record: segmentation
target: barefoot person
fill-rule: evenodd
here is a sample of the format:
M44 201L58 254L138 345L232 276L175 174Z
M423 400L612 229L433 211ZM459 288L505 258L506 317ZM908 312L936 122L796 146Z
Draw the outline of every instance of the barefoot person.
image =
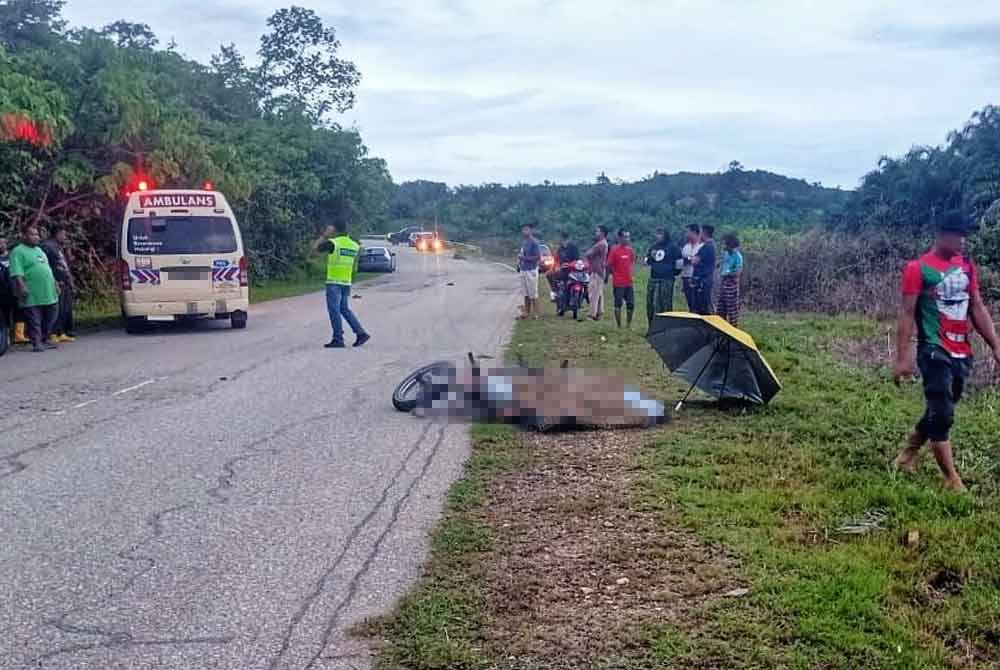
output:
M921 448L928 443L944 476L946 489L964 491L964 485L955 467L949 434L953 423L955 406L961 397L972 362L972 349L969 337L973 328L978 331L991 349L995 359L1000 363L1000 344L993 323L980 295L977 268L964 253L968 225L959 214L944 217L931 252L906 265L902 281L903 303L898 325L897 356L893 375L897 382L913 376L916 364L920 369L926 401L925 413L909 437L907 445L894 462L901 471L915 472L918 466ZM915 361L911 344L916 329L917 353Z

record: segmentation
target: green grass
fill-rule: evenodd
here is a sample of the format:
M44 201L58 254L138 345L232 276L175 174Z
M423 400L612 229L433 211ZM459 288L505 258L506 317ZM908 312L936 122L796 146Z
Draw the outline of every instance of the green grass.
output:
M851 317L756 314L744 321L786 387L771 406L750 412L724 412L712 406L687 406L671 427L657 435L637 459L642 476L636 498L662 512L665 524L682 524L708 540L735 549L754 588L749 598L712 611L716 636L689 647L678 644L673 630L653 646L674 650L690 664L713 662L728 667L849 668L944 668L971 647L987 657L1000 659L1000 519L996 458L1000 421L997 393L982 394L960 406L955 433L959 465L973 494L965 497L941 491L936 470L928 462L917 478L898 476L887 467L922 408L919 388L896 389L885 372L857 370L826 353L830 338L877 336L876 324ZM522 325L513 346L530 362L551 362L567 357L577 366L617 369L668 400L677 399L684 388L666 374L657 356L639 334L619 332L609 323L566 323L551 319ZM872 510L886 511L885 528L860 538L836 533L837 527ZM951 594L932 589L928 583L942 570L962 576L961 593ZM908 549L900 540L908 529L920 532L921 546ZM720 645L718 631L735 627L742 634ZM977 667L1000 667L999 663L982 661Z
M667 428L649 433L648 445L636 456L635 504L659 513L665 527L684 527L710 543L724 545L736 558L751 592L746 597L721 599L694 613L696 624L679 627L638 621L636 635L648 648L648 658L626 664L634 668L942 669L955 667L1000 668L1000 498L997 483L1000 394L986 392L960 405L954 437L959 466L972 495L945 493L929 457L917 477L898 476L888 465L923 407L918 386L896 389L886 373L853 367L827 352L832 338L885 337L877 324L856 317L750 314L744 321L785 386L770 406L750 411L722 411L710 403L690 403ZM390 644L381 660L383 668L479 668L498 661L485 656L478 636L490 615L477 591L477 565L491 541L477 514L488 477L504 468L525 466L511 457L516 438L504 428L478 427L474 430L475 452L467 477L453 487L445 520L434 535L427 576L380 631ZM610 321L577 323L552 317L518 324L510 352L530 364L556 364L566 358L578 367L615 369L672 404L685 388L668 374L643 337L645 318L639 313L632 332L619 331ZM836 529L874 510L884 511L882 526L863 536L844 535ZM901 540L908 531L919 532L918 546L908 546Z
M272 300L297 296L324 290L325 262L323 258L313 258L302 266L294 269L288 276L279 279L255 280L251 283L250 298L251 304L266 302ZM82 331L93 331L120 326L120 308L117 295L109 292L80 300L75 307L75 316L78 329ZM370 273L358 273L355 280L361 282L379 275Z

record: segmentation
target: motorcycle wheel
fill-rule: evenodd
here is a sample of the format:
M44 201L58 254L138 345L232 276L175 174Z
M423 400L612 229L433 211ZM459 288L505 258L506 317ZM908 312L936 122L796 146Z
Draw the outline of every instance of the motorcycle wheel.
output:
M454 370L453 364L443 361L439 361L420 368L412 372L400 382L393 394L392 401L395 408L402 412L411 412L416 408L418 396L423 378L427 375L440 374L447 374Z
M0 324L0 356L4 355L9 347L10 341L10 329L4 324Z

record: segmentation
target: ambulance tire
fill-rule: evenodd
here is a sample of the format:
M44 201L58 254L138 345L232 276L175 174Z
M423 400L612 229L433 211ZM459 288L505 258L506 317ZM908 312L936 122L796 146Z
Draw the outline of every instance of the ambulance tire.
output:
M146 332L148 327L148 323L145 317L125 317L125 329L128 334L141 334Z
M246 329L248 316L246 312L240 311L236 311L231 314L231 327L234 329Z
M413 371L397 386L393 394L392 401L395 408L402 412L411 412L416 408L421 384L423 377L429 374L450 374L454 369L454 365L448 362L439 361Z

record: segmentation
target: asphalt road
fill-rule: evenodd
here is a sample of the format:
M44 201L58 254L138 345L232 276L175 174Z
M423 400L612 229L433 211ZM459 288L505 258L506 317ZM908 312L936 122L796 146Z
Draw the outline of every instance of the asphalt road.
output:
M416 577L444 495L468 454L467 427L434 423L393 411L391 390L412 368L440 358L459 359L468 351L499 357L517 305L516 276L494 265L417 254L400 247L398 273L356 286L353 307L374 338L362 349L324 350L330 334L322 293L253 306L247 330L231 331L225 321L167 328L136 337L118 331L92 335L47 354L12 352L0 359L0 657L0 668L82 669L147 668L266 670L360 668L368 664L364 645L344 633L353 622L387 611Z

